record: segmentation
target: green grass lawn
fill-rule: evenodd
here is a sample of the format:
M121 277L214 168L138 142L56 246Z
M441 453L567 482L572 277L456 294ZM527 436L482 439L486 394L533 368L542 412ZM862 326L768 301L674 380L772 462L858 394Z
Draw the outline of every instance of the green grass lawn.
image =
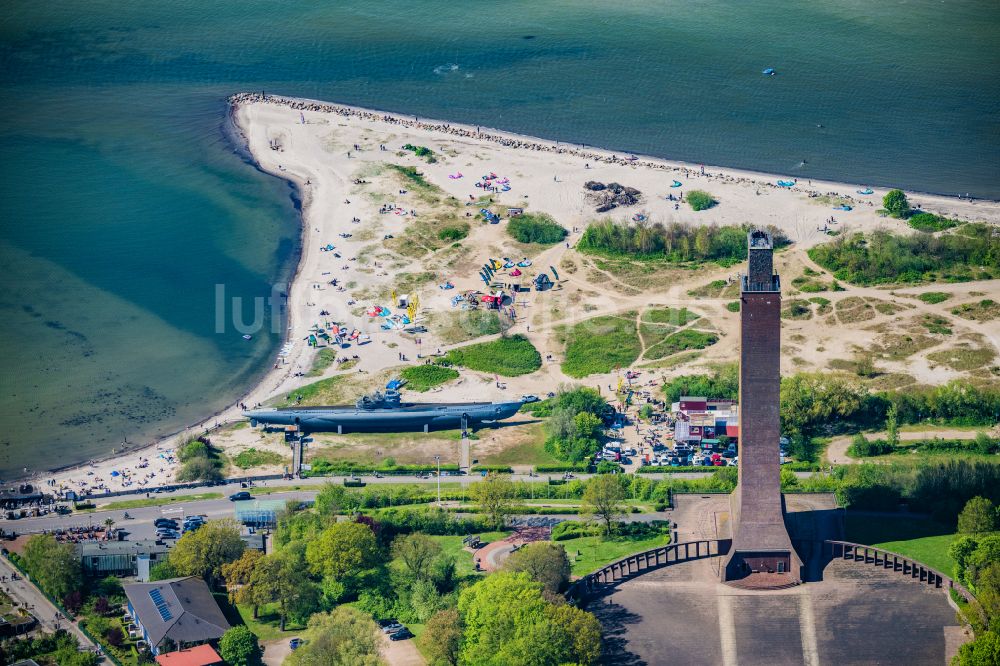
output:
M306 626L296 624L290 621L286 623L286 629L283 633L280 629L280 618L277 604L265 604L259 608L257 620L253 618L253 608L248 605L231 606L225 594L214 594L227 619L233 625L244 624L262 641L293 637L304 630ZM234 616L234 610L238 617Z
M166 496L153 494L150 498L120 501L103 504L99 504L96 509L84 511L105 510L117 510L130 509L204 500L221 499L224 494L216 492L210 492L188 495Z
M599 536L582 537L560 542L566 549L572 564L572 574L582 576L592 572L605 565L632 554L641 552L670 543L670 535L660 535L655 537L638 539L634 538L609 539Z
M635 322L637 312L631 311L618 315L597 317L576 324L567 331L565 358L561 365L562 371L570 377L579 378L594 374L602 374L610 372L617 367L627 367L636 361L642 349Z
M948 548L957 535L952 528L932 520L906 516L894 517L873 516L847 513L847 540L874 546L912 558L949 576L953 574L955 563L948 554Z
M541 367L541 355L527 338L521 335L513 335L508 337L462 347L449 351L444 358L447 362L473 370L510 377L533 373Z

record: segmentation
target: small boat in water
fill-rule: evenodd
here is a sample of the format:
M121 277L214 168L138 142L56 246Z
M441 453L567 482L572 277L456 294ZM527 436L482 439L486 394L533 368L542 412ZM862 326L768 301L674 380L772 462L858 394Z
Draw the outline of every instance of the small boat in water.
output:
M252 335L246 334L245 334L241 337L245 340L250 340L252 339Z
M762 74L766 76L772 76L776 74L776 72L774 68L769 67L762 70Z

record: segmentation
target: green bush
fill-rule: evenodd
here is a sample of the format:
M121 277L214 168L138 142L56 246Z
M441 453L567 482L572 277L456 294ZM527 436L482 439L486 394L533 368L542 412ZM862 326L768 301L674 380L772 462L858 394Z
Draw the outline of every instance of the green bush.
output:
M454 369L437 365L427 364L423 365L406 367L400 374L401 378L407 381L406 388L415 391L424 392L459 377L459 373Z
M566 464L538 465L534 468L536 473L557 473L574 472L587 473L591 466L587 463L568 463Z
M885 230L876 230L866 235L859 232L840 236L830 242L813 247L808 252L810 257L841 280L862 285L940 281L953 282L984 279L1000 274L1000 235L995 228L986 225L966 224L961 229L976 233L955 233L938 236L912 235L897 235Z
M414 152L418 157L425 158L428 163L434 163L437 161L433 150L424 146L417 146L410 144L405 144L402 149Z
M549 245L562 241L568 233L566 229L559 225L549 215L542 213L531 214L525 213L517 217L511 218L507 226L507 231L509 235L519 242Z
M861 434L857 434L848 448L847 454L853 457L871 457L885 455L891 453L896 449L886 440L869 440Z
M595 536L600 533L600 527L596 525L575 521L564 521L552 527L551 538L552 541L564 541L582 537Z
M469 225L465 224L460 225L447 226L441 229L438 233L438 239L445 241L456 241L461 240L467 237L470 229Z
M223 463L220 457L220 451L203 440L191 440L181 448L178 457L182 464L181 469L177 472L176 479L183 482L220 480L223 476Z
M466 346L450 350L442 360L447 364L453 364L477 371L509 377L533 373L541 367L541 357L538 351L525 336L519 334L491 341Z
M576 247L582 252L620 258L648 260L664 260L671 263L714 261L726 266L747 259L747 235L751 225L712 225L691 226L675 222L668 224L629 224L608 219L589 224ZM786 246L790 241L783 231L769 224L765 229L771 234L775 248ZM710 289L723 289L727 282L719 280L709 284Z
M667 402L675 402L682 396L703 396L715 399L735 400L738 396L738 378L736 366L733 364L724 366L711 375L686 375L675 377L664 385L663 389Z
M311 470L305 473L309 476L344 475L380 472L384 474L410 474L416 472L435 472L439 467L435 464L383 464L392 461L388 459L378 466L347 460L338 460L316 459L311 462ZM457 472L460 467L456 464L440 464L441 471Z
M740 312L740 301L734 301L726 304L726 308L731 312Z
M919 294L918 298L922 301L929 304L938 304L950 298L951 294L944 292L939 292L933 291Z
M270 465L278 465L284 462L285 458L276 452L265 450L260 450L251 447L239 453L232 458L233 464L241 469L245 469Z
M694 211L701 211L713 207L717 202L712 195L704 191L698 190L692 190L686 194L685 199Z
M963 223L959 221L928 213L918 213L908 218L908 223L911 227L920 231L931 233L941 231L958 226Z

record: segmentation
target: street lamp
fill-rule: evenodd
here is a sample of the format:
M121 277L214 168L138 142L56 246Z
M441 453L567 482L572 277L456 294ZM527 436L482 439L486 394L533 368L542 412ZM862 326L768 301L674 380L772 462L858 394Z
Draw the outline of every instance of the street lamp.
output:
M434 457L437 464L437 501L439 508L441 505L441 480L440 459L440 455L435 455Z

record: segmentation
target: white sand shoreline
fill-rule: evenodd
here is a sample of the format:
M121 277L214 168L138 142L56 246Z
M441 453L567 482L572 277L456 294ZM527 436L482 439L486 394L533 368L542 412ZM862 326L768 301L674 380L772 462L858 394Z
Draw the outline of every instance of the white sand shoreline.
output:
M656 157L620 155L613 151L515 134L494 129L427 119L411 120L401 114L304 99L267 95L265 99L255 92L231 96L226 122L233 124L233 139L239 138L256 167L264 172L291 182L298 190L301 202L302 239L294 273L287 292L286 311L287 323L283 343L295 343L284 363L271 368L234 404L216 412L194 425L158 439L149 445L126 451L113 457L34 475L38 479L54 479L57 486L71 487L89 472L109 483L111 469L135 469L142 458L152 460L154 453L166 453L188 438L200 435L217 426L241 420L240 404L254 405L303 383L293 374L307 367L309 347L299 339L313 316L305 307L314 293L307 288L307 267L314 266L319 254L313 231L336 231L329 221L337 213L348 213L337 199L345 193L324 191L323 219L315 219L314 207L319 177L294 164L287 168L277 162L279 153L261 149L260 142L255 147L252 135L252 120L244 115L245 109L255 106L281 106L313 114L335 114L359 119L359 124L377 127L392 134L407 128L416 134L437 133L443 138L495 144L502 151L512 151L512 155L547 153L590 161L602 167L625 167L639 171L651 169L691 179L702 181L754 186L787 193L774 182L783 176L714 166L700 166ZM913 201L932 211L966 219L979 219L992 202L921 193L909 193ZM886 189L879 188L867 199L858 199L856 192L862 185L815 180L808 185L800 183L793 190L798 195L813 192L848 197L863 204L880 201ZM148 477L149 472L132 472L137 478L147 474L143 487L135 486L135 490L171 482L173 465L164 464L153 470L155 477ZM335 188L348 189L342 174L333 174ZM372 349L372 353L385 355L388 350ZM869 206L865 206L865 215L870 216ZM294 156L287 153L283 159L289 160Z

